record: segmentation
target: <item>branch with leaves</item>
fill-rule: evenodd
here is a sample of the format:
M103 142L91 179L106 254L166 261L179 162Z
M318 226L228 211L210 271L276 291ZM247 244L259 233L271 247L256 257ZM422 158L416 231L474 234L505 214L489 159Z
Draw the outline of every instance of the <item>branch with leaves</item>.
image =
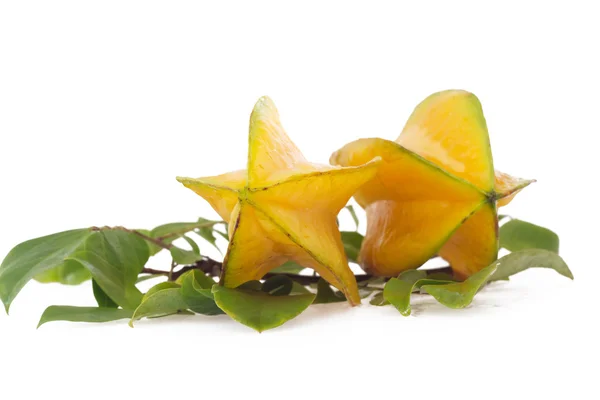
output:
M20 290L30 279L72 285L91 280L93 293L99 307L51 306L44 311L38 326L53 321L102 322L129 318L131 326L141 318L153 318L184 313L211 316L226 314L234 319L259 331L274 328L297 316L310 305L345 301L345 296L316 274L306 274L304 267L292 262L286 263L268 273L259 281L249 281L235 289L218 285L223 263L201 254L198 239L218 249L217 237L227 238L227 234L219 229L223 222L200 219L194 222L164 224L151 230L133 229L122 227L96 227L67 231L31 240L18 245L9 253L0 266L0 296L7 311ZM361 297L370 299L370 304L377 306L392 305L403 315L411 315L411 295L415 293L429 294L442 304L451 308L465 308L485 285L495 281L508 280L510 276L529 268L550 268L571 279L571 272L558 253L558 236L547 229L522 221L512 219L500 227L500 245L511 253L463 281L456 280L450 267L410 270L390 279L361 274L355 275ZM357 231L342 231L341 235L348 259L356 263L363 236ZM163 271L146 267L149 258L162 251L169 251L172 257L172 264ZM137 287L140 282L157 277L167 278L143 293ZM358 223L354 210L350 208L352 217Z

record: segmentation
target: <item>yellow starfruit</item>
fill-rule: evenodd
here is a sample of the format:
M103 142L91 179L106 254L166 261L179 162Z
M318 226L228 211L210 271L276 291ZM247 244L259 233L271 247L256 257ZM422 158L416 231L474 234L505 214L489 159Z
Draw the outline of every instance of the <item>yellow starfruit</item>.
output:
M247 169L216 176L197 179L178 177L179 181L205 199L229 225L228 233L230 241L224 261L220 284L229 287L236 287L248 281L262 278L266 273L287 261L292 260L305 267L312 268L331 284L341 291L353 306L360 303L356 280L348 265L335 217L359 187L374 177L381 160L368 160L364 164L348 167L336 167L309 163L287 135L280 122L278 111L270 98L262 97L256 104L250 118L249 143Z
M518 179L494 170L487 127L480 102L474 94L460 90L448 90L431 95L417 106L396 141L374 138L357 140L346 145L331 156L330 164L342 166L358 166L377 156L384 160L374 179L361 187L355 195L357 201L367 212L367 233L360 252L360 264L366 272L381 276L395 276L405 270L418 268L436 253L449 262L456 277L463 279L484 268L497 258L498 246L498 230L497 207L507 204L517 192L534 181Z

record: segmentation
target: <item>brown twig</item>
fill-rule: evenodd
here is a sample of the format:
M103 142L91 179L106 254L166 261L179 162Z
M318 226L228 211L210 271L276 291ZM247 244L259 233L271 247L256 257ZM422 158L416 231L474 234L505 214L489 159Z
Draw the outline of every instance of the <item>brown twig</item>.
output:
M171 274L171 280L176 280L184 273L191 270L199 270L212 277L217 277L221 275L222 263L207 257L203 257L202 259L191 265L184 266ZM302 285L308 285L317 283L320 278L318 275L304 275L289 273L267 273L262 279L267 279L274 276L286 276L292 280ZM448 266L439 268L425 270L429 276L430 275L436 273L447 273L452 274L452 269ZM167 271L145 268L140 272L144 274L161 275L169 276L169 272ZM354 276L358 282L365 282L374 277L368 274L358 274Z

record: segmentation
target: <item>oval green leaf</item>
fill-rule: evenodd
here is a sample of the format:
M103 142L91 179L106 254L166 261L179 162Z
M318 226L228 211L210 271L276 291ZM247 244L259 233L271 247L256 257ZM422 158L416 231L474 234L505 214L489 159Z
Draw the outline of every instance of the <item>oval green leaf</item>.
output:
M92 280L93 293L99 307L104 308L118 308L118 306L100 287L95 280Z
M79 263L66 261L61 265L50 269L35 276L34 279L41 283L58 283L68 285L78 285L92 278L89 271Z
M0 298L4 304L7 314L11 303L26 283L34 277L64 264L66 259L81 246L92 233L91 229L77 229L58 233L30 240L19 244L10 251L0 266Z
M559 238L557 234L546 228L527 222L515 219L514 218L500 227L499 234L499 242L501 247L513 252L529 249L543 249L557 253L559 252Z
M133 322L142 318L153 318L175 314L187 310L188 306L184 299L179 287L174 287L155 291L148 296L147 296L137 308L133 314L129 323L130 326L133 327Z
M290 294L293 288L293 281L289 277L282 275L277 275L268 279L263 282L261 290L264 292L274 296L285 296Z
M341 237L344 248L349 261L358 262L358 257L364 236L357 232L347 231L341 231Z
M292 261L289 261L270 271L272 273L288 273L297 274L301 272L301 271L305 269L306 268Z
M192 250L185 250L175 246L170 248L170 252L173 259L176 263L182 265L189 264L193 264L202 258L199 254L196 253Z
M412 292L424 285L444 285L452 282L451 281L443 280L439 280L428 278L426 270L409 270L402 273L396 278L391 278L386 284L383 293L383 299L391 304L404 316L409 316L411 312L410 300Z
M219 221L211 221L200 218L197 222L180 222L164 224L154 228L150 233L150 236L154 238L159 239L166 244L170 244L177 239L189 232L194 231L211 243L212 238L206 239L204 234L199 234L208 230L212 233L212 228L215 224L219 224ZM157 253L162 249L154 246L151 250L151 256Z
M507 255L501 258L494 263L497 267L496 272L490 277L489 281L506 280L511 276L530 268L545 268L552 269L564 276L570 279L574 278L572 273L566 263L559 255L552 251L539 249L530 249L516 252Z
M190 310L196 313L206 315L219 315L224 313L215 303L211 289L215 282L200 271L196 270L192 270L182 275L181 284L181 293L185 302Z
M317 293L315 298L312 304L322 304L342 302L346 301L345 297L342 293L338 291L336 292L332 289L330 284L326 281L324 279L320 278L317 284Z
M420 286L422 290L430 294L439 302L447 307L457 309L467 307L472 301L475 295L484 284L487 283L490 277L496 270L496 263L493 263L468 278L465 281L439 285L435 284L428 284Z
M312 294L308 294L285 296L272 296L262 292L244 291L245 290L227 288L216 284L212 289L215 300L218 306L233 319L259 332L277 327L294 318L304 311L313 301L316 295Z
M107 322L122 319L131 318L133 311L113 308L91 307L57 306L50 306L44 311L38 324L38 328L42 325L48 322L57 321L86 322Z
M136 235L131 233L116 229L114 230L109 229L93 231L87 238L82 246L75 252L69 255L69 260L78 262L91 272L92 277L100 287L112 300L125 309L135 309L141 302L142 294L135 286L138 276L149 257L149 249L145 241Z

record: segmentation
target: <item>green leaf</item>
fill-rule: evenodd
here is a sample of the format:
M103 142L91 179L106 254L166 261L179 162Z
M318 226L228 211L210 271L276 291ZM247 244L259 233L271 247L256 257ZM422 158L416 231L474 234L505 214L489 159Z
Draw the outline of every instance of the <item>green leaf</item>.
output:
M376 306L382 306L387 305L390 303L388 301L384 299L383 295L383 291L380 291L373 296L370 301L370 304Z
M496 261L493 265L497 266L496 272L491 276L490 281L505 280L515 274L530 268L546 268L553 269L560 274L568 278L573 279L573 275L566 263L559 255L551 251L540 249L529 249L508 254Z
M168 276L168 272L163 273L165 274L157 274L143 275L138 277L135 284L143 282L147 280L153 279L155 278L164 277Z
M199 256L201 254L200 251L199 247L195 241L189 237L185 235L182 238L189 244L195 254Z
M216 303L226 313L232 318L237 321L260 332L277 327L292 319L302 313L313 301L316 295L310 294L283 296L272 296L262 292L254 292L227 288L216 284L212 289Z
M229 237L227 233L222 232L216 229L213 229L213 233L214 232L218 234L222 237L227 241L229 241Z
M481 270L464 281L440 285L429 284L420 286L422 290L430 294L440 303L450 308L463 308L469 305L472 301L474 296L496 270L496 262Z
M145 240L147 246L148 246L150 255L154 255L164 249L151 241ZM152 233L150 230L144 229L136 229L136 231L148 237L152 237Z
M158 239L167 244L169 244L191 231L199 230L213 227L216 224L221 223L218 221L210 221L202 219L195 222L184 222L170 223L158 226L151 231L149 236ZM154 249L151 255L157 254L159 250Z
M147 299L148 297L161 290L176 288L178 288L177 289L181 287L181 285L175 282L170 281L166 281L157 284L149 289L143 296L143 300Z
M398 278L391 278L385 286L383 293L383 297L386 302L390 303L404 316L409 316L411 312L410 300L412 292L424 285L441 285L448 284L450 281L440 280L442 281L427 278L427 272L423 270L409 270L400 274Z
M91 229L81 229L62 232L34 239L21 243L12 249L0 265L0 298L4 304L7 314L11 303L26 283L34 277L64 264L66 258L70 256L75 250L81 246L92 233Z
M135 285L138 275L149 258L149 249L144 240L133 234L120 230L99 230L92 233L78 250L69 256L68 260L72 260L80 263L90 271L94 280L111 299L125 309L134 309L141 303L142 295Z
M353 206L351 205L349 205L344 208L347 209L351 215L352 218L355 224L356 230L358 230L359 226L359 220Z
M118 306L100 287L95 280L92 280L93 293L99 307L104 308L118 308Z
M357 232L343 231L341 233L341 237L344 247L348 260L357 263L358 257L364 236Z
M48 322L57 321L86 322L105 322L128 318L132 316L133 311L113 308L91 307L57 306L50 306L44 311L38 324L38 328L42 325Z
M306 268L298 264L293 261L289 261L270 271L272 273L288 273L297 274L301 272L301 271L305 269Z
M59 283L67 285L78 285L90 279L92 274L80 264L75 262L64 262L63 264L43 272L34 277L35 280L41 283Z
M266 280L262 285L261 290L264 292L274 296L285 296L290 294L293 288L293 281L289 277L282 275L276 275Z
M313 303L314 304L321 304L341 302L346 301L345 296L340 292L334 292L329 283L321 278L317 284L317 294Z
M175 246L170 248L170 252L173 259L176 263L182 265L189 264L193 264L202 258L200 255L191 250L185 250Z
M221 250L219 248L216 244L216 238L214 234L215 230L213 226L221 222L212 221L201 218L199 218L198 223L200 224L204 224L204 226L200 226L195 232L197 234L209 243L222 254ZM219 233L221 232L215 231Z
M515 219L513 219L500 227L499 234L499 238L500 246L512 252L529 249L543 249L557 253L559 250L559 237L553 232L548 229L542 227L531 223Z
M295 294L311 294L313 293L309 290L303 285L295 281L293 281L293 285L290 294L294 295Z
M181 285L181 294L189 309L199 314L208 315L217 315L225 313L216 305L211 289L215 282L200 271L196 270L186 272L182 277Z
M262 284L260 281L256 280L252 280L244 283L239 286L238 285L238 289L249 291L259 291L259 293L262 289Z
M188 308L186 301L184 299L179 287L173 287L160 289L144 297L144 299L134 312L129 324L133 328L133 322L142 318L152 318L175 314L184 311Z

